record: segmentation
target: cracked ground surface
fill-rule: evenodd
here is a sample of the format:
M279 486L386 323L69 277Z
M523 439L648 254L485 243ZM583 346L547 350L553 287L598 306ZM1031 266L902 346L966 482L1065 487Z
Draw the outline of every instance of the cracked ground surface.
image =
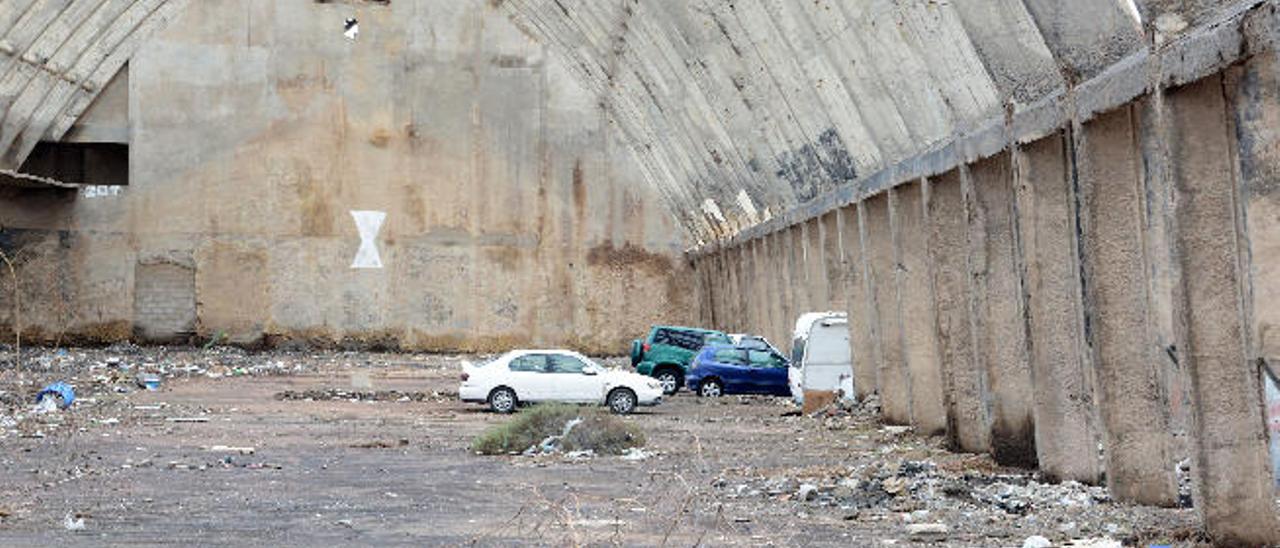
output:
M906 545L1021 546L1027 537L1040 534L1056 545L1104 546L1108 543L1194 545L1202 541L1194 510L1140 507L1112 502L1103 487L1041 484L1030 471L1000 468L984 456L949 453L939 438L919 438L905 429L882 426L866 409L817 418L799 415L786 400L753 397L697 398L686 393L627 418L646 432L648 458L539 456L478 456L468 446L483 429L509 419L455 400L460 360L478 357L334 352L283 352L117 347L67 351L36 349L0 376L0 539L0 546L57 543L107 545L351 545ZM68 410L35 416L29 399L45 382L73 380L79 401ZM138 371L159 371L165 379L158 391L139 390L131 381ZM80 518L84 529L67 529Z

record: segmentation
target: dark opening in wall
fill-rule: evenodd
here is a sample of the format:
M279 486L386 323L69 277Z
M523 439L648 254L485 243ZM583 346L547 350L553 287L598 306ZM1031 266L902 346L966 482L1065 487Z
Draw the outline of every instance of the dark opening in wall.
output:
M128 145L113 143L85 143L39 142L18 172L54 179L65 183L93 185L127 185L129 168Z

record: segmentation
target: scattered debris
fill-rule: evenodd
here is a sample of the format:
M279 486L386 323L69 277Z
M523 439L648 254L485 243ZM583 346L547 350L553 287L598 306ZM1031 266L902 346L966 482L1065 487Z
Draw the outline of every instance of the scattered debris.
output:
M208 448L207 450L211 452L236 453L243 455L253 455L256 451L256 447L237 447L221 445L217 445Z
M67 531L80 531L86 529L86 524L84 518L70 512L65 515L63 523L64 527Z
M47 386L37 394L35 400L42 410L47 410L50 405L64 409L68 408L75 402L75 392L71 385L62 381L58 381Z
M400 447L405 447L409 445L409 439L405 438L401 438L394 442L383 440L378 440L367 442L353 444L349 447L363 449L386 449Z
M210 419L207 417L170 417L165 420L172 423L207 423Z
M1121 542L1109 537L1101 537L1098 538L1074 539L1063 544L1064 548L1124 548Z
M136 376L136 381L138 386L149 391L153 391L158 390L161 384L162 380L159 375L151 374L144 374Z
M353 18L346 18L344 25L344 30L343 34L346 39L353 41L358 37L359 31L359 27L357 19Z
M364 402L374 401L415 402L451 402L457 399L457 392L405 392L393 390L379 391L359 391L335 389L325 390L287 391L275 394L275 399L285 401L341 401Z
M947 524L939 523L913 523L906 526L907 535L915 537L924 536L944 536L948 534L950 530Z
M1022 544L1022 548L1048 548L1052 546L1052 543L1045 537L1037 535L1034 535L1027 538Z
M622 460L631 461L640 461L647 460L656 454L638 447L630 447L623 451L621 458Z

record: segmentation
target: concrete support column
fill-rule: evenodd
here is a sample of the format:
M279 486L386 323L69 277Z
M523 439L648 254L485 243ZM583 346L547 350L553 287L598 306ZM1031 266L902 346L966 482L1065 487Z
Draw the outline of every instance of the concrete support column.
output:
M722 321L726 294L723 282L722 254L716 254L709 257L703 262L707 267L706 271L707 275L706 283L709 285L710 289L712 316L710 325L719 325Z
M774 232L767 237L769 242L771 262L773 271L770 276L772 280L774 309L772 314L773 324L772 339L783 341L790 347L791 334L787 319L789 315L790 297L789 284L791 279L787 265L784 232Z
M808 311L809 303L807 256L805 252L805 225L803 224L793 225L785 230L785 234L788 248L789 283L791 300L788 310L789 328L794 327L794 323L798 316Z
M896 284L897 259L895 251L892 218L893 203L892 190L867 199L864 210L866 216L864 241L867 245L868 273L877 314L877 336L880 353L877 367L881 405L885 420L891 423L905 425L911 423L911 405L910 378L907 371L902 345L902 328L901 311Z
M1128 107L1103 115L1084 126L1075 148L1082 207L1082 245L1086 279L1086 310L1089 315L1097 381L1099 408L1105 431L1108 485L1119 500L1169 506L1176 502L1176 490L1169 450L1169 419L1149 323L1148 266L1144 236L1145 193L1133 110Z
M1076 201L1066 141L1062 135L1054 135L1014 150L1015 188L1018 203L1020 239L1024 263L1030 340L1037 456L1041 470L1051 478L1097 484L1103 478L1103 468L1097 449L1100 439L1094 401L1094 381L1084 334L1083 291L1078 252Z
M751 309L751 333L768 334L769 316L769 296L768 269L765 269L763 255L764 238L756 238L747 243L751 258L751 297L749 302ZM773 344L781 343L777 341Z
M1242 200L1246 208L1248 254L1251 259L1248 316L1251 320L1252 355L1270 365L1275 372L1280 372L1280 309L1274 304L1280 301L1280 277L1273 274L1280 265L1280 134L1275 131L1280 112L1280 78L1275 77L1280 69L1280 53L1255 56L1243 65L1243 70L1229 90L1234 90L1233 107L1239 138L1238 149L1245 194ZM1273 438L1278 434L1272 431Z
M1034 468L1037 464L1033 418L1031 377L1026 340L1025 314L1022 303L1022 286L1015 234L1014 199L1012 185L1011 160L1008 155L1002 154L975 164L966 172L971 174L972 202L970 208L970 263L976 308L975 321L979 355L987 372L991 402L991 452L996 461L1002 464Z
M877 373L878 353L875 334L876 316L865 259L861 209L861 204L839 210L842 233L842 263L845 274L847 299L848 303L851 352L853 362L855 389L859 398L864 398L878 391Z
M743 281L744 277L743 273L744 267L740 246L736 246L729 249L727 253L729 266L729 286L732 291L729 310L726 316L726 322L731 330L738 332L742 332L748 329L745 316L745 297L748 293L744 287Z
M714 325L714 307L710 269L710 255L692 261L693 271L698 289L698 320L704 325Z
M970 452L986 452L990 450L990 421L986 401L986 375L977 358L972 318L971 288L969 282L969 235L966 190L959 169L925 182L928 190L929 261L933 290L937 344L942 367L947 434L953 449Z
M946 429L946 415L943 400L942 378L936 338L932 285L929 271L928 232L925 207L925 184L913 183L901 186L894 190L894 217L896 264L896 279L901 309L904 355L908 371L911 396L912 423L920 433L927 435L943 434Z
M847 283L845 271L843 252L843 229L841 225L841 210L836 210L828 213L821 218L822 232L822 242L824 262L823 267L827 284L826 292L828 305L831 310L848 311L848 296L845 288Z
M1280 543L1280 533L1274 501L1275 491L1268 449L1258 370L1249 354L1248 324L1243 312L1247 268L1242 259L1245 248L1235 152L1235 127L1227 113L1221 78L1216 76L1168 93L1171 146L1177 208L1177 246L1186 275L1183 280L1183 309L1189 343L1185 356L1195 408L1194 435L1196 447L1193 472L1196 478L1195 506L1199 508L1209 532L1218 543L1258 545Z
M808 268L809 278L808 282L809 286L809 305L812 311L824 311L831 310L828 288L827 273L824 240L824 227L821 217L811 219L805 223L806 231L806 263Z

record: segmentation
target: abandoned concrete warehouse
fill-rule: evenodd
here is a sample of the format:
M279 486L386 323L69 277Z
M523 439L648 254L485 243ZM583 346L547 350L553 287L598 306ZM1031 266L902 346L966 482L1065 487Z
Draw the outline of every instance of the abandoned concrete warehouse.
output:
M1038 469L1050 478L1106 485L1117 500L1161 507L1178 504L1177 463L1190 459L1199 517L1216 542L1280 543L1264 386L1280 354L1280 193L1280 3L1273 0L278 0L0 0L0 246L7 268L0 286L0 332L29 344L220 341L253 346L362 346L416 351L499 352L518 346L563 346L614 356L653 324L693 324L789 342L796 316L817 309L847 311L858 396L879 396L883 421L945 436L954 451L990 453L998 463Z

